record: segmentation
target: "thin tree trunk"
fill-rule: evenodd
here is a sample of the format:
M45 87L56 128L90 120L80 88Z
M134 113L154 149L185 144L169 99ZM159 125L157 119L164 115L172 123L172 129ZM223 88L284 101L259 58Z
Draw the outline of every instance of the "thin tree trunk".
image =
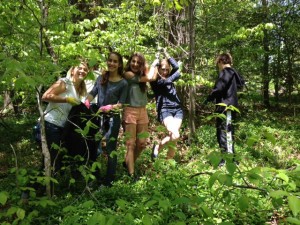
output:
M41 115L40 118L40 122L39 120L41 127L40 126L41 132L41 139L42 151L44 158L44 164L45 176L48 181L47 183L46 181L46 190L47 196L50 198L52 196L51 185L50 179L52 175L51 172L51 158L49 150L47 145L45 129L44 116L44 112L41 103L41 94L42 86L40 86L36 92L37 94L37 98L39 114Z
M277 62L274 69L274 75L275 91L275 98L276 104L278 107L279 103L279 94L280 86L279 82L281 77L282 77L281 64L282 59L281 54L280 45L279 45L277 53ZM280 38L279 39L280 41Z
M287 67L288 65L287 74L287 84L288 100L289 104L293 103L292 102L293 83L294 83L292 74L293 68L291 56L293 54L288 54L288 55L287 59L288 57Z
M263 90L263 102L266 107L268 107L270 106L269 97L269 81L270 83L269 74L269 38L267 30L264 30L263 47L264 51L264 55L262 72ZM268 18L268 0L262 0L263 10L264 18Z
M195 56L194 52L195 48L195 29L194 22L195 14L194 16L195 10L195 2L193 1L189 4L188 8L189 26L190 33L189 31L189 74L191 74L192 81L193 80L195 80L195 73L194 75L195 67ZM190 132L189 137L189 141L190 143L195 133L195 105L196 107L195 98L195 87L193 84L190 86L189 93L189 124Z
M45 129L44 118L44 114L41 102L41 94L42 86L40 86L36 91L38 107L40 116L41 132L41 137L42 151L44 158L44 162L45 176L48 182L46 182L46 191L47 195L49 198L52 196L51 185L50 179L52 175L51 172L51 158L49 150L47 145ZM43 57L43 31L47 24L47 20L49 7L48 3L47 5L44 0L43 0L41 1L40 2L41 18L40 29L40 56ZM54 53L54 51L48 51L51 49L50 42L45 34L46 44L47 42L46 47L47 47L48 53L52 53L52 55L50 54L55 62L57 61L57 57Z

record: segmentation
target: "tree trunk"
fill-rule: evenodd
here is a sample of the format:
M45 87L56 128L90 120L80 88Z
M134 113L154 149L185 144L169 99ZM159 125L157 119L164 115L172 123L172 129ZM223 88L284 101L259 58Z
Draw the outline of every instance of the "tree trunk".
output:
M189 64L188 71L193 81L195 80L195 73L194 75L195 67L195 56L194 52L195 48L195 29L194 22L195 14L194 16L195 10L195 2L193 1L192 0L188 7L189 28ZM190 84L189 95L189 124L190 132L189 137L189 141L190 143L195 133L195 105L196 107L195 98L195 87L193 83L191 86Z
M38 108L40 116L40 122L39 120L41 127L40 126L41 132L41 139L42 151L44 158L44 164L45 176L47 180L46 185L46 192L48 197L50 198L52 195L51 185L50 178L52 177L51 170L52 172L51 165L51 158L49 150L47 145L45 129L44 117L44 113L41 102L41 94L42 86L40 86L37 91L37 96Z
M275 92L275 99L277 107L279 104L279 94L280 86L279 82L281 77L282 77L281 67L281 63L282 59L281 54L280 45L279 45L277 53L277 62L274 69L274 76ZM279 39L280 41L280 38Z
M51 173L51 162L50 153L47 145L44 121L44 114L41 102L41 94L42 86L40 86L37 90L36 94L37 96L37 100L40 117L41 131L42 152L44 157L44 162L45 176L48 182L46 182L46 192L49 199L52 195L51 186L51 182L50 182L52 174ZM43 36L44 30L47 26L47 23L49 6L50 5L46 4L44 0L40 1L41 20L40 31L40 56L43 57ZM45 41L48 53L53 53L49 55L51 55L54 62L58 61L57 60L57 57L54 51L49 51L51 48L52 50L51 45L49 40L45 34Z
M288 61L287 59L287 88L288 99L288 103L291 104L292 102L292 98L293 86L294 80L292 74L293 74L292 70L293 72L292 65L293 64L292 61L293 61L292 58L292 54L289 50L287 56Z
M269 97L269 81L270 83L269 74L269 36L267 30L264 30L263 47L264 51L264 55L262 71L263 92L263 102L266 107L268 107L270 106ZM268 18L268 0L262 0L263 10L263 14L264 18Z

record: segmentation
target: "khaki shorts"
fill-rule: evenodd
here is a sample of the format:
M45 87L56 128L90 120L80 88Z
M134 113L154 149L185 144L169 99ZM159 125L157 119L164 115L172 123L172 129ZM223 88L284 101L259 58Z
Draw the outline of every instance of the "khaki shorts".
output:
M123 113L123 122L125 122L127 124L148 124L149 122L149 120L146 107L125 107Z

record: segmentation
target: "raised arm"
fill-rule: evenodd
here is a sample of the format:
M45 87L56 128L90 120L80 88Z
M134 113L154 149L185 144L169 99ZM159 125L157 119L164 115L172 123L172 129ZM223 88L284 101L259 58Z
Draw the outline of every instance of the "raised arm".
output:
M157 68L157 64L158 66L159 60L157 59L155 59L149 69L149 66L147 66L145 76L141 76L138 80L138 82L149 82L154 81L157 77L157 72L158 74ZM124 77L128 80L132 79L135 75L132 71L127 71L124 73Z

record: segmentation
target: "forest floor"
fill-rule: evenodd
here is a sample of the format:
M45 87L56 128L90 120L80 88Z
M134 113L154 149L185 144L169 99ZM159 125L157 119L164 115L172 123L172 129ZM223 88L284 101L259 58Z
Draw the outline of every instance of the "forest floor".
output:
M232 205L233 208L225 209L230 206L225 201L229 201L225 195L231 186L219 190L224 191L220 201L216 204L216 199L221 198L206 188L212 182L213 174L221 172L211 167L214 162L215 152L219 152L216 139L214 118L210 118L215 107L211 104L206 106L198 105L196 112L196 132L191 136L188 124L187 112L181 129L181 138L176 145L178 150L174 160L169 164L164 160L166 151L161 153L157 162L151 162L151 147L156 141L165 134L165 130L158 124L153 104L149 109L150 122L149 129L149 135L147 147L136 164L136 170L142 182L136 186L128 187L128 179L126 171L122 165L126 151L122 130L121 129L118 150L118 173L116 183L111 190L100 190L96 183L87 195L97 196L105 202L97 202L97 210L104 210L103 213L127 217L120 211L106 211L115 206L117 210L123 207L120 198L128 202L133 201L131 207L127 208L138 214L140 207L144 207L145 198L154 203L158 199L154 196L162 194L168 203L159 201L157 214L161 213L159 211L169 207L177 208L178 201L183 195L191 201L195 201L195 195L199 195L200 200L204 195L211 204L208 208L221 207L217 212L213 211L199 217L210 220L211 216L230 219L237 224L245 224L240 221L256 221L242 212L241 216L233 216L237 206ZM236 130L236 146L237 158L240 163L238 171L242 174L248 174L261 168L272 168L279 171L293 171L300 163L300 103L295 103L291 105L285 104L267 109L254 100L241 105L241 112L237 119ZM33 140L32 132L38 116L32 106L32 110L17 116L12 114L3 117L6 126L0 125L0 177L1 181L0 190L10 192L13 184L20 184L20 179L15 172L17 168L19 172L26 168L28 174L31 170L41 171L42 157L41 148ZM260 194L256 194L255 190L247 192L254 203L260 202L263 204L253 206L249 212L270 224L276 214L276 221L287 217L288 211L281 212L286 207L279 210L272 207L270 200L266 200ZM57 193L63 208L68 206L67 194L70 190L66 188ZM105 172L106 158L104 154L97 160L102 165L100 177L104 177ZM195 217L193 207L189 208L182 207L182 213ZM167 218L166 221L176 221L171 214L163 213L160 217ZM244 191L235 191L235 197L244 200ZM268 188L265 181L261 183L249 178L256 185ZM130 188L134 188L137 193L144 193L141 195L129 195ZM57 215L54 220L62 216L56 208ZM281 175L287 182L292 182L292 178L288 179ZM172 185L166 181L172 179ZM260 214L265 210L269 214ZM278 185L271 181L273 187ZM297 181L295 189L299 190ZM180 190L179 197L175 193ZM66 213L66 220L70 219ZM82 189L87 190L83 184ZM178 216L184 218L179 212ZM256 223L248 222L247 225ZM230 172L233 168L227 168Z

